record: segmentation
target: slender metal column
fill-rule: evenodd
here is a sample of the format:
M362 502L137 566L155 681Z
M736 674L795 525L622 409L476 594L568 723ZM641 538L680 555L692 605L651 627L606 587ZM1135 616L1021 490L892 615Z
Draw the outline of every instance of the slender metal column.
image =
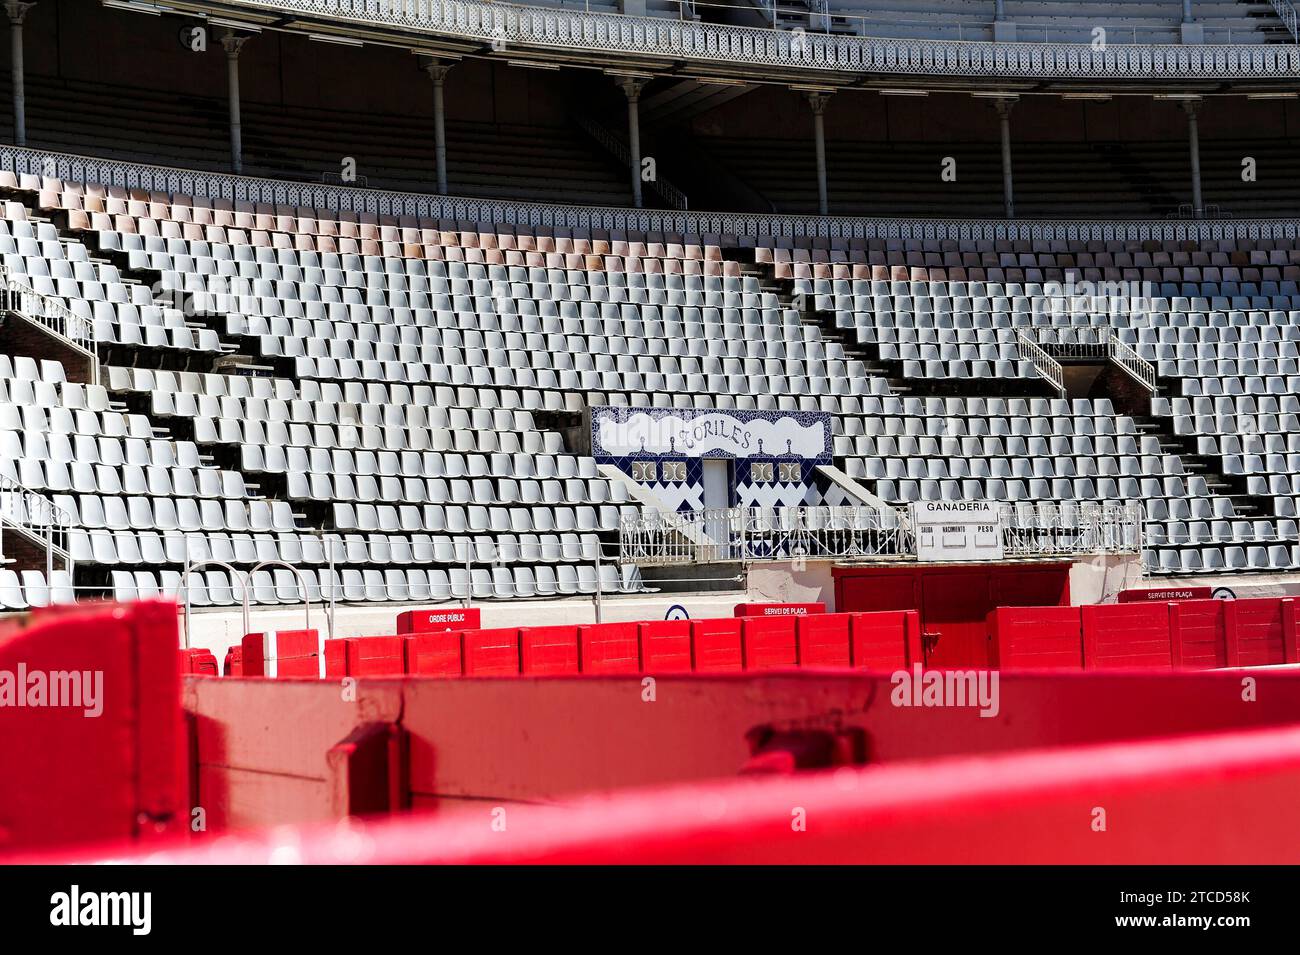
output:
M828 190L825 139L824 112L831 94L823 92L815 91L807 94L810 105L813 111L817 179L819 203L819 214L828 215Z
M240 108L239 57L241 49L249 37L236 35L233 30L227 30L221 41L226 53L227 63L231 163L232 171L237 174L242 173L242 137Z
M438 193L445 195L448 191L446 160L444 80L454 65L434 59L427 64L426 69L433 81L434 99L435 162Z
M630 170L633 204L637 208L643 207L641 168L641 157L639 119L639 95L645 84L645 79L634 77L624 77L619 80L619 85L628 100L628 133Z
M1001 145L1004 201L1004 210L1006 218L1014 220L1015 214L1010 125L1009 118L1016 101L1013 99L1005 98L996 100L994 104L999 116Z
M1189 148L1192 180L1193 214L1195 218L1202 218L1204 213L1202 190L1201 170L1199 154L1199 134L1197 114L1200 107L1200 101L1183 101L1183 107L1187 115Z
M12 88L14 125L13 131L15 145L26 146L25 107L25 84L23 24L24 17L35 3L6 0L5 7L11 26L11 84Z

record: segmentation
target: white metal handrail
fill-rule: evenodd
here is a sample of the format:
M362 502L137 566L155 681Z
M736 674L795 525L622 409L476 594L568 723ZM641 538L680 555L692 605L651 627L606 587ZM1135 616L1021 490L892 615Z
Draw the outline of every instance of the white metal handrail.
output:
M1047 504L1006 504L1002 506L1002 531L1004 556L1008 558L1107 553L1138 553L1142 552L1144 510L1140 502L1131 501L1120 504L1083 503L1067 502Z
M1245 218L1221 221L1148 219L1040 219L819 216L809 215L643 209L461 197L328 185L316 182L251 177L0 145L0 169L85 185L111 184L133 189L232 202L239 201L421 219L450 219L515 225L525 229L568 228L607 229L687 235L741 235L778 241L803 238L989 241L1193 241L1233 239L1290 239L1300 232L1300 218Z
M1027 334L1022 328L1017 333L1017 344L1021 358L1030 362L1041 377L1048 381L1060 395L1065 396L1064 374L1062 366Z
M44 548L46 556L46 580L52 579L54 559L58 556L71 577L73 567L68 538L73 522L69 513L56 505L48 498L7 477L0 476L0 555L4 554L3 531L5 527L12 528Z
M803 506L799 507L710 509L681 512L645 511L620 522L620 562L646 565L799 560L915 560L917 543L906 511L894 508ZM1141 552L1143 509L1137 504L1061 503L1000 504L1004 554L1008 557L1040 557L1103 553L1137 553Z
M1121 340L1117 334L1110 334L1108 338L1108 357L1154 395L1157 387L1156 370L1154 365L1140 356L1131 346Z
M1137 353L1132 347L1122 340L1116 329L1110 326L1028 326L1017 330L1018 338L1022 345L1022 354L1028 349L1036 349L1049 357L1060 368L1059 359L1100 358L1113 362L1154 395L1157 387L1156 367Z
M1298 21L1297 12L1290 0L1270 0L1272 7L1288 30L1295 41L1300 42L1300 25Z
M1175 44L1105 44L1103 48L1076 42L1010 42L872 37L722 24L651 16L558 9L479 0L230 0L219 7L325 18L337 21L537 48L576 50L603 54L722 62L767 67L789 67L851 74L956 75L1008 78L1203 79L1252 77L1279 78L1300 76L1300 49L1293 45Z
M0 266L0 308L13 312L51 332L70 347L84 354L90 364L91 384L99 384L99 367L97 343L94 336L92 323L87 319L71 311L61 300L36 291L4 268Z

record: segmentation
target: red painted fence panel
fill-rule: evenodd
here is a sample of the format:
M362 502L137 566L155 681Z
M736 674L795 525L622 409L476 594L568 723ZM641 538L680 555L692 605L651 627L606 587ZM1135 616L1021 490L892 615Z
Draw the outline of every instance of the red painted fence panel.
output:
M1285 864L1293 861L1300 825L1292 804L1300 779L1300 729L1269 727L1242 731L1002 753L754 780L723 779L578 797L559 804L513 807L508 836L495 832L476 814L424 813L370 823L362 840L340 841L336 825L267 829L131 857L128 861L155 863L268 864L278 861L288 838L305 864L780 864ZM1104 806L1112 823L1102 838L1086 823L1093 806ZM799 806L819 825L791 826L791 806ZM703 813L701 805L724 805L727 812Z
M460 633L448 631L409 635L405 637L406 673L427 676L458 677L463 674Z
M1030 669L1057 668L1080 669L1083 665L1082 610L1077 607L1005 607L994 610L988 617L990 640L990 665L997 667Z
M402 676L405 671L405 655L404 638L397 635L351 637L347 641L347 654L348 676Z
M1293 606L1291 599L1259 598L1224 602L1224 625L1227 661L1229 666L1251 666L1274 665L1295 661L1295 632Z
M215 655L210 650L197 648L180 650L181 670L183 674L219 676Z
M693 663L695 672L738 672L744 669L744 660L741 633L742 622L740 618L716 618L692 621L691 629Z
M520 645L521 673L525 675L570 675L580 673L577 630L576 626L522 627L519 632Z
M1168 604L1129 603L1085 606L1081 608L1084 646L1083 664L1085 669L1158 668L1163 669L1173 667Z
M850 624L850 614L816 614L796 617L796 632L798 652L798 665L802 667L849 667L851 663Z
M520 673L518 630L511 628L463 631L462 636L462 646L465 676L516 676Z
M912 610L899 611L885 611L850 614L850 625L853 669L892 671L910 666L913 662L921 662L919 612Z
M141 840L172 833L188 834L190 816L185 719L182 709L176 606L173 602L149 601L128 605L98 604L47 611L25 628L21 617L0 623L0 706L0 763L6 770L0 782L0 851L104 840ZM190 686L222 681L188 680Z
M609 623L578 626L580 669L585 674L632 674L640 672L640 655L638 639L638 625L634 623Z
M1193 599L1168 603L1170 622L1172 661L1175 667L1186 669L1203 669L1227 666L1224 609L1229 602L1215 599Z
M667 620L640 623L639 630L642 670L647 673L691 672L692 666L691 622L687 620Z
M744 666L747 671L768 670L798 666L797 642L795 634L796 618L792 616L780 617L741 617Z

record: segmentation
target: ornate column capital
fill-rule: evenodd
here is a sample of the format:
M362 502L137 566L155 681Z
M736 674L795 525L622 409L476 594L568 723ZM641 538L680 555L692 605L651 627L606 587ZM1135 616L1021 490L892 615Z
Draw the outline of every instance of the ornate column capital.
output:
M991 100L991 105L1002 119L1008 118L1018 102L1018 97L1014 96L1004 96L995 98Z
M24 2L24 0L4 0L5 11L11 24L16 26L22 24L23 20L28 12L35 4L35 0L31 2Z
M250 37L246 35L239 35L235 33L233 29L227 29L220 41L228 57L233 59L238 57L243 45L247 42Z
M630 75L612 74L617 86L622 90L628 101L634 103L638 101L640 93L652 77L640 75Z
M803 92L814 114L819 116L823 114L828 103L833 93L829 91L812 90Z
M459 61L446 61L436 57L422 57L425 61L422 68L430 77L436 83L442 82Z

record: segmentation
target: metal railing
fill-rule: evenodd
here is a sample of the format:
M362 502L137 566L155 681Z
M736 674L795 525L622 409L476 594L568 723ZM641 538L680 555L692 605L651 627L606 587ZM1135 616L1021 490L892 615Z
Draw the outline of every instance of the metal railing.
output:
M1005 558L1042 557L1074 554L1137 553L1142 552L1144 510L1139 502L1130 501L1122 504L1078 503L1066 502L1054 504L1007 504L1002 507L1002 531Z
M630 147L620 136L599 122L587 116L578 114L573 117L575 123L621 164L630 167L631 161ZM662 198L671 208L685 211L688 207L688 199L685 193L665 177L660 176L656 170L655 178L648 180L643 180L646 186Z
M916 542L907 511L896 508L805 506L801 507L708 509L682 512L647 511L621 521L619 535L621 564L653 565L731 562L828 560L916 560ZM1007 558L1045 557L1103 553L1137 553L1141 552L1143 509L1136 501L1121 505L1059 503L1000 505L1004 553Z
M1017 344L1021 358L1031 363L1040 376L1049 382L1061 396L1065 396L1064 375L1062 365L1037 344L1025 329L1017 330Z
M1020 345L1022 356L1034 360L1031 356L1041 353L1060 370L1060 359L1099 359L1113 362L1154 395L1157 387L1156 367L1121 339L1116 329L1109 326L1029 326L1017 330L1017 339ZM1040 368L1042 374L1055 382Z
M975 42L992 40L997 20L935 14L927 16L908 16L901 14L859 12L840 6L833 9L827 0L755 0L749 5L701 1L691 5L702 9L748 11L757 9L774 29L804 29L816 32L883 38L908 38L924 31L931 34L931 38ZM1100 29L1107 43L1144 44L1156 45L1181 43L1179 16L1168 17L1163 25L1139 24L1119 19L1105 20L1093 17L1065 16L1043 24L1016 22L1016 43L1074 42L1087 45L1095 38L1092 31ZM1206 41L1234 45L1242 40L1240 29L1235 38L1231 25L1221 26L1215 20L1201 21ZM591 11L591 0L517 0L529 6ZM672 9L655 10L653 16L673 16ZM1258 37L1258 28L1243 31L1249 36ZM678 10L678 19L689 15Z
M91 384L99 384L99 370L98 350L92 323L87 319L74 313L59 299L38 292L0 266L0 309L12 312L46 329L70 347L84 355L90 364Z
M1279 79L1300 76L1300 46L1259 44L1106 43L1102 49L1085 42L1010 42L878 37L714 23L660 16L646 16L473 0L233 0L221 7L228 13L242 9L314 19L467 38L542 52L559 49L598 54L604 59L657 57L763 67L791 67L847 74L952 75L1016 78L1195 79L1258 77Z
M1154 395L1157 387L1155 366L1143 358L1130 346L1121 340L1117 334L1109 334L1107 343L1109 359L1123 369L1140 384Z
M1295 41L1300 42L1300 25L1294 5L1288 0L1270 0L1271 5L1279 18L1287 28Z
M56 558L62 561L70 575L74 568L69 546L68 535L73 523L69 514L46 497L7 477L0 476L0 557L5 553L3 535L6 528L19 533L31 543L45 549L47 582L52 575Z
M577 228L669 233L675 235L741 235L776 241L808 238L937 241L1196 241L1235 239L1292 239L1300 230L1300 219L1283 217L1240 218L1227 221L1169 220L1161 218L1029 219L942 217L868 217L642 209L451 196L327 185L317 182L260 178L0 145L0 168L21 175L56 178L65 183L98 186L107 185L212 200L303 206L323 212L351 212L434 220L445 219L514 225L523 228Z

